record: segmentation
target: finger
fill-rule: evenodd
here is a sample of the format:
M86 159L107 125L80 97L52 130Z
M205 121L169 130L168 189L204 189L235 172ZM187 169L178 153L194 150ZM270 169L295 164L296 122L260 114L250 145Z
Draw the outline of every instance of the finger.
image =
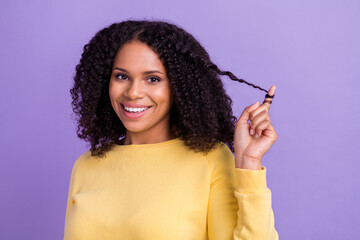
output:
M267 137L275 141L277 140L278 136L271 122L270 122L268 126L267 125L266 129L262 130L262 135Z
M266 96L273 96L271 97L265 97L264 102L263 100L263 104L268 108L266 109L269 109L271 104L273 100L273 98L275 95L276 85L273 85L269 90Z
M263 130L267 129L270 125L270 121L269 120L265 120L261 122L260 122L255 129L255 130L257 137L261 136Z
M270 118L267 111L264 111L260 113L251 121L251 127L254 131L258 125L262 122L266 120L270 121Z
M250 122L251 124L250 129L251 127L250 131L256 134L256 133L260 136L261 136L261 132L255 130L259 127L257 126L264 121L270 121L270 118L267 111L264 111L260 113Z
M267 112L268 111L268 107L264 104L263 104L258 107L258 108L251 112L249 117L252 122L257 116L258 115L263 112Z
M239 118L237 122L239 124L246 124L247 126L250 117L250 113L256 109L260 104L261 103L257 102L252 105L245 108L243 112Z

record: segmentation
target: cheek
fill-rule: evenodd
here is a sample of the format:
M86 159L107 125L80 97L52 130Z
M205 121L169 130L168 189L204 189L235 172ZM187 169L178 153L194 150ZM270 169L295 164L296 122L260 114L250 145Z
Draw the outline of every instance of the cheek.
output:
M114 85L112 81L110 80L109 84L109 88L108 89L110 98L112 98L112 97L114 94Z
M162 107L168 107L166 106L171 105L171 92L169 88L167 87L163 87L165 88L160 88L153 91L153 98L157 104L160 104L164 106Z
M115 84L111 81L110 80L109 86L108 93L109 91L109 96L111 104L114 109L114 111L117 107L116 99L117 99L119 92L118 94L119 89L115 86L117 85Z
M110 98L112 101L116 99L119 95L121 91L121 90L120 86L113 81L110 81L109 86L109 94Z

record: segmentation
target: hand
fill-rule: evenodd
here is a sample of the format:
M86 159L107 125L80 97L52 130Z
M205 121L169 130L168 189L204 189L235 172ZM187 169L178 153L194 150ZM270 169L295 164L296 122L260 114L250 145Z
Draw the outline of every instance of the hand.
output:
M246 107L235 125L234 141L235 159L235 163L236 167L241 168L257 170L261 170L261 160L263 156L270 148L277 139L278 135L272 125L270 119L268 112L269 111L271 98L266 98L264 103L260 105L259 101L250 106ZM267 93L272 96L274 96L276 87L274 84Z

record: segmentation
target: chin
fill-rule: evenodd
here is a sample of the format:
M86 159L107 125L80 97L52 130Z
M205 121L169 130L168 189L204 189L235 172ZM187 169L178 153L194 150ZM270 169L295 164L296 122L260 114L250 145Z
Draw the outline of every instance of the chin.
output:
M123 123L127 131L134 132L142 132L147 130L146 126L142 125L144 124L129 123L125 123L125 124Z

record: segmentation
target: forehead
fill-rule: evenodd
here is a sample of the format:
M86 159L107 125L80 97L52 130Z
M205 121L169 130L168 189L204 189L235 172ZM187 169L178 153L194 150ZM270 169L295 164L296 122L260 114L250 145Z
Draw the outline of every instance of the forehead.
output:
M152 70L156 69L162 71L166 71L159 57L149 46L144 43L137 41L133 41L123 45L118 51L114 59L113 67L120 67L125 68L129 71L133 71Z

